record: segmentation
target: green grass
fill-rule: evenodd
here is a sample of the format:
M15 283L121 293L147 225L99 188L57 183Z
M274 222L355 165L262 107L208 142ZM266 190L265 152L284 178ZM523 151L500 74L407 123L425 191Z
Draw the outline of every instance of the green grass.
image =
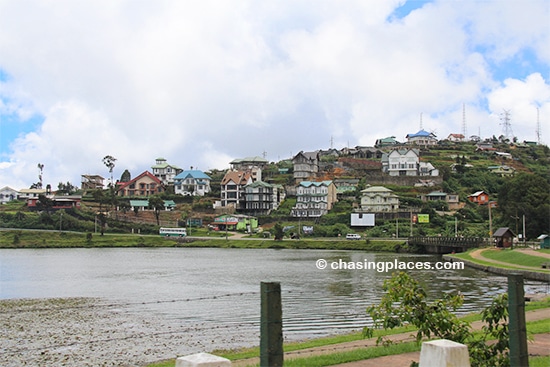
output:
M498 264L483 260L474 258L470 254L471 252L477 250L475 249L467 251L469 252L453 254L452 257L457 259L461 259L473 262L482 265L490 267L509 269L520 269L517 265L525 266L525 265L510 263L508 264L510 265ZM539 266L536 271L542 273L550 273L550 269L544 269ZM541 264L550 261L550 259L539 258L542 260ZM488 251L484 251L481 256L484 256ZM519 254L522 255L529 256L531 255ZM494 259L498 261L504 261L500 260ZM515 256L516 252L513 253ZM489 259L489 256L486 257Z
M176 241L167 240L159 236L150 235L124 234L106 234L102 236L98 233L93 233L90 241L88 241L86 233L70 232L48 231L11 230L9 231L0 231L0 248L66 248L89 247L169 247L178 245Z
M91 241L86 240L87 233L31 230L9 230L0 232L0 248L52 248L57 247L61 248L82 247L202 247L229 248L313 249L348 250L375 251L383 249L389 251L405 244L403 241L391 240L385 240L355 241L319 239L273 241L273 239L235 239L215 238L204 240L196 240L192 242L178 243L176 239L172 240L155 235L119 234L105 233L104 237L97 233L92 233ZM220 236L220 233L216 233L212 236ZM196 232L191 235L202 235Z
M361 333L353 333L310 340L309 341L288 343L284 345L285 352L301 350L317 347L327 347L327 349L337 344L364 339ZM290 366L323 366L360 360L385 355L404 353L406 351L396 352L392 350L391 353L377 355L372 357L365 357L361 354L353 351L342 353L333 353L339 355L329 364L316 364L317 360L312 357L302 364L288 364ZM211 353L233 360L252 358L259 356L259 347L255 347L236 350L216 350ZM530 335L534 334L550 332L549 319L527 322L527 329ZM373 337L385 336L399 334L407 332L413 332L415 329L411 327L402 327L389 330L378 329L374 331ZM529 311L540 309L550 308L550 296L540 301L527 302L524 310ZM174 367L174 360L168 360L148 365L148 367ZM481 315L477 313L464 316L460 318L470 322L481 320ZM377 349L381 349L385 347L372 347L363 350ZM330 358L325 355L320 358L321 362L325 360L324 358ZM296 363L302 363L303 359L299 359ZM379 351L375 353L387 353ZM285 366L287 366L287 361L285 361Z
M529 357L529 366L532 367L546 367L550 366L550 356L540 356L538 357Z
M489 249L482 252L482 256L490 259L499 261L509 263L513 265L518 265L534 267L540 268L543 263L550 262L550 259L542 257L525 254L520 251L508 249L499 250L495 249Z

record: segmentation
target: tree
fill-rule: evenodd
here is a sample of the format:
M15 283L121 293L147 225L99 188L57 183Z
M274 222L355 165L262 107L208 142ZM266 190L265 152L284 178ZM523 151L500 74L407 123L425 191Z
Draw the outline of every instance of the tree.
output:
M165 201L161 199L161 197L157 195L154 195L149 198L149 205L154 211L155 216L157 221L157 225L160 225L160 213L165 207L164 202Z
M498 193L498 205L499 209L502 214L502 224L515 229L517 217L521 218L525 214L526 222L526 238L535 238L543 233L547 233L550 231L548 219L548 214L550 211L550 184L543 177L536 175L524 173L520 173L503 184Z
M78 188L70 183L68 180L65 184L61 182L59 182L58 187L58 192L66 195L70 195L76 192Z
M39 210L44 211L48 214L49 214L51 209L53 206L53 200L50 199L46 196L42 194L38 195L38 200L36 205Z
M381 326L385 329L391 329L409 324L417 328L416 340L419 342L426 337L444 338L461 343L467 344L470 355L470 362L472 367L509 367L508 349L509 337L507 322L508 318L507 307L507 295L503 294L496 297L490 306L482 311L482 321L486 323L480 334L471 332L469 323L459 319L454 313L464 303L461 294L446 294L444 298L428 303L427 298L427 293L417 282L404 272L393 273L391 278L384 281L383 288L385 292L379 304L367 308L367 312L375 322L373 328L366 327L363 332L366 337L372 337L374 327ZM379 336L377 343L390 343ZM489 344L490 339L497 341Z
M131 173L126 169L122 174L120 180L120 182L129 182L131 179Z
M106 155L102 160L103 162L109 170L110 176L110 184L112 187L113 183L113 171L115 166L116 158L110 155Z
M278 241L284 240L283 239L284 235L284 231L282 226L280 223L276 223L274 226L274 239Z

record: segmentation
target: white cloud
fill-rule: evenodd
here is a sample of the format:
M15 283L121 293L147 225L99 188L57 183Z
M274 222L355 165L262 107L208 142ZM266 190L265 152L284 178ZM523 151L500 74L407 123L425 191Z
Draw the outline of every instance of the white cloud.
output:
M469 134L495 135L501 131L497 123L495 133L484 127L503 106L513 110L513 124L518 118L518 138L534 140L534 129L519 128L519 119L527 121L532 106L539 106L542 121L549 115L548 72L496 81L491 67L529 48L547 67L549 32L544 19L549 13L544 1L474 1L458 3L445 1L429 3L398 20L388 18L405 1L299 1L259 2L245 1L232 2L214 1L194 2L86 2L61 1L32 3L0 2L0 68L11 78L0 84L0 114L18 110L22 120L37 114L45 117L41 128L14 141L9 155L0 166L0 187L3 182L26 186L36 181L36 163L45 163L45 180L78 182L82 173L106 173L100 159L108 153L118 158L114 176L129 168L134 176L151 166L158 155L181 167L222 168L235 158L267 153L268 160L284 159L299 151L328 148L332 136L335 147L374 144L375 139L393 135L402 141L407 133L418 131L421 112L424 128L444 137L462 129L462 103L466 103Z

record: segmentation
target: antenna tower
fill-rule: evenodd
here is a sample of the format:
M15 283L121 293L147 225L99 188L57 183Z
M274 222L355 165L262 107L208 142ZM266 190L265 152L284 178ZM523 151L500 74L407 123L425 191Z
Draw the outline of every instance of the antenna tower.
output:
M330 148L333 149L334 140L332 135L331 137L330 140Z
M509 139L513 139L513 133L510 121L510 115L511 115L509 110L502 110L504 111L500 118L502 122L501 125L503 125L504 135L505 138Z
M540 120L539 111L540 113L538 106L537 108L537 128L536 132L537 140L537 144L540 145L541 143L541 131Z
M466 118L466 114L465 105L463 102L463 112L462 121L462 134L465 140L466 138L467 140L467 133Z
M420 130L424 129L423 128L422 115L423 114L421 111L420 116Z

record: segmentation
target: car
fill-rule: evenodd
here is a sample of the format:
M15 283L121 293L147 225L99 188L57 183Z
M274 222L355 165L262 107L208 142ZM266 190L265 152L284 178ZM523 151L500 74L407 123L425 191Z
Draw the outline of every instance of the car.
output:
M359 240L361 239L361 235L357 234L347 234L346 237L347 240Z

